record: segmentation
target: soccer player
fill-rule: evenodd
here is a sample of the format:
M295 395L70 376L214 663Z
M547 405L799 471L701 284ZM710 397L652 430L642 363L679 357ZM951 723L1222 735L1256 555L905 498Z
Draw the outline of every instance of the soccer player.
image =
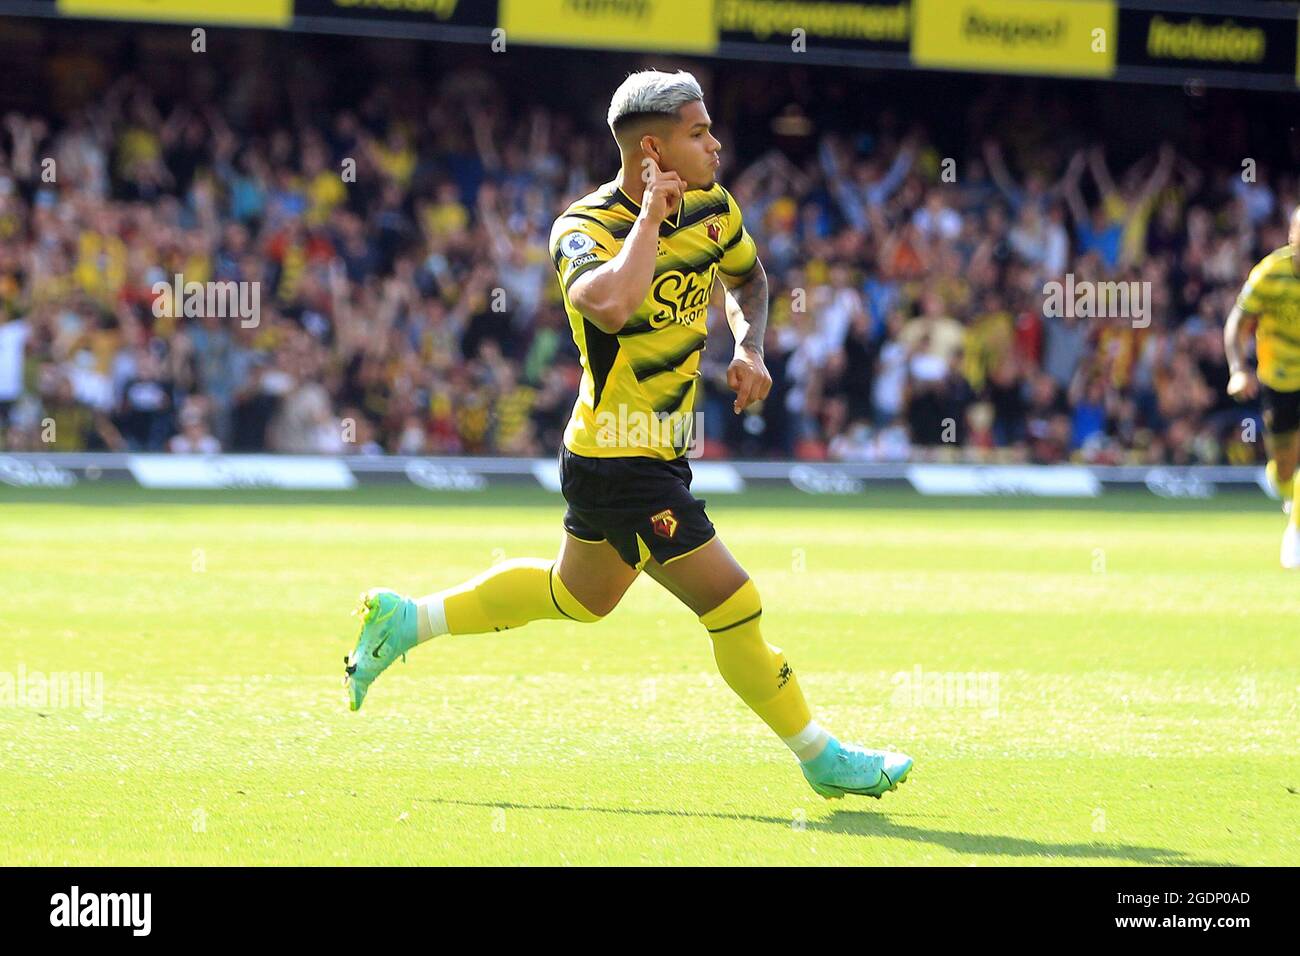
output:
M906 754L842 744L815 722L785 655L762 637L760 592L716 534L703 505L690 491L691 471L684 454L692 437L688 423L698 386L708 303L718 280L724 287L727 320L736 342L727 374L737 415L767 395L772 383L762 356L769 294L766 277L736 202L716 180L720 149L698 83L691 74L645 71L630 75L613 94L607 120L622 153L618 177L570 205L551 228L550 247L584 373L560 454L561 486L568 505L558 558L506 560L459 586L414 600L380 588L363 595L361 630L345 678L352 710L359 708L373 680L399 656L433 637L502 631L545 618L594 623L611 612L642 570L695 613L712 641L716 664L726 682L793 752L812 788L828 799L856 793L878 798L904 781L914 763Z
M1280 559L1283 569L1300 568L1300 508L1295 507L1295 472L1300 451L1300 258L1300 205L1291 214L1287 245L1272 252L1253 267L1224 326L1225 349L1231 376L1226 390L1240 402L1260 395L1268 462L1266 468L1267 479L1282 498L1289 518L1282 540ZM1253 330L1256 339L1257 373L1246 369L1243 358L1245 339Z

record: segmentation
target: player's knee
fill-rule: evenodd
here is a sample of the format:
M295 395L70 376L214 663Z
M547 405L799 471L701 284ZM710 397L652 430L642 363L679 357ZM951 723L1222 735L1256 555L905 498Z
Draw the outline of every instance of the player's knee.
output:
M552 567L551 576L551 586L555 605L567 618L584 623L593 623L602 619L616 607L621 594L612 598L598 599L588 595L585 600L579 600L567 587L556 570Z
M762 604L758 590L752 579L747 579L738 589L714 608L700 616L700 621L711 634L725 633L743 624L758 620L762 612Z

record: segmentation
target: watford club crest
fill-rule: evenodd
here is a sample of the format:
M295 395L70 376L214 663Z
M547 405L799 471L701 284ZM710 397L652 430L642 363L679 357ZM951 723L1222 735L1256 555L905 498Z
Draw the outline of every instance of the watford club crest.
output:
M671 509L666 509L651 517L652 529L657 536L671 540L675 535L678 525L678 521Z
M717 221L711 221L706 226L706 230L710 240L714 242L720 242L721 226Z

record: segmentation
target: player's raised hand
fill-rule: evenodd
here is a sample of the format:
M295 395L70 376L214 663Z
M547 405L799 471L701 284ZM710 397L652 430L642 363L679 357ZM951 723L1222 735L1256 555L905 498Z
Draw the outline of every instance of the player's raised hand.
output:
M728 386L736 392L736 399L733 405L734 414L740 414L748 405L765 399L771 390L772 380L760 353L747 349L743 351L738 351L729 366L726 374Z
M1255 375L1249 371L1244 369L1233 372L1229 380L1227 387L1228 394L1238 401L1244 401L1254 398L1258 392L1258 381Z
M642 213L656 223L663 221L674 212L682 200L686 187L685 181L674 172L663 172L652 157L645 157L642 162L642 175L646 185L642 201Z

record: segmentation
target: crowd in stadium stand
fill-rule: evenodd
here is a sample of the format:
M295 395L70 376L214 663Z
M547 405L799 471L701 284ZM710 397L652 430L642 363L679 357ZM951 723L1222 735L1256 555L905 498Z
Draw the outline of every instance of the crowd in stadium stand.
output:
M565 204L615 175L613 144L596 108L581 113L517 106L481 71L452 72L413 109L402 88L374 85L322 122L262 117L256 83L234 82L203 106L175 101L129 75L104 84L92 99L60 113L12 112L0 118L0 450L259 451L362 454L554 454L571 408L580 374L548 248L549 227ZM1221 326L1252 263L1283 243L1297 182L1272 170L1195 164L1167 142L1121 170L1100 143L1049 135L1050 116L1008 115L998 131L948 162L927 131L883 110L846 129L824 130L795 106L780 121L813 137L814 148L793 160L778 142L746 153L724 141L722 180L738 200L772 283L766 358L775 387L757 411L734 417L723 374L733 346L719 302L702 368L705 455L867 461L931 459L1114 463L1255 462L1263 453L1242 420L1258 413L1227 398ZM1073 280L1151 283L1147 319L1045 315L1044 285L1072 273ZM237 317L156 315L155 282L259 282L261 311L254 327Z

